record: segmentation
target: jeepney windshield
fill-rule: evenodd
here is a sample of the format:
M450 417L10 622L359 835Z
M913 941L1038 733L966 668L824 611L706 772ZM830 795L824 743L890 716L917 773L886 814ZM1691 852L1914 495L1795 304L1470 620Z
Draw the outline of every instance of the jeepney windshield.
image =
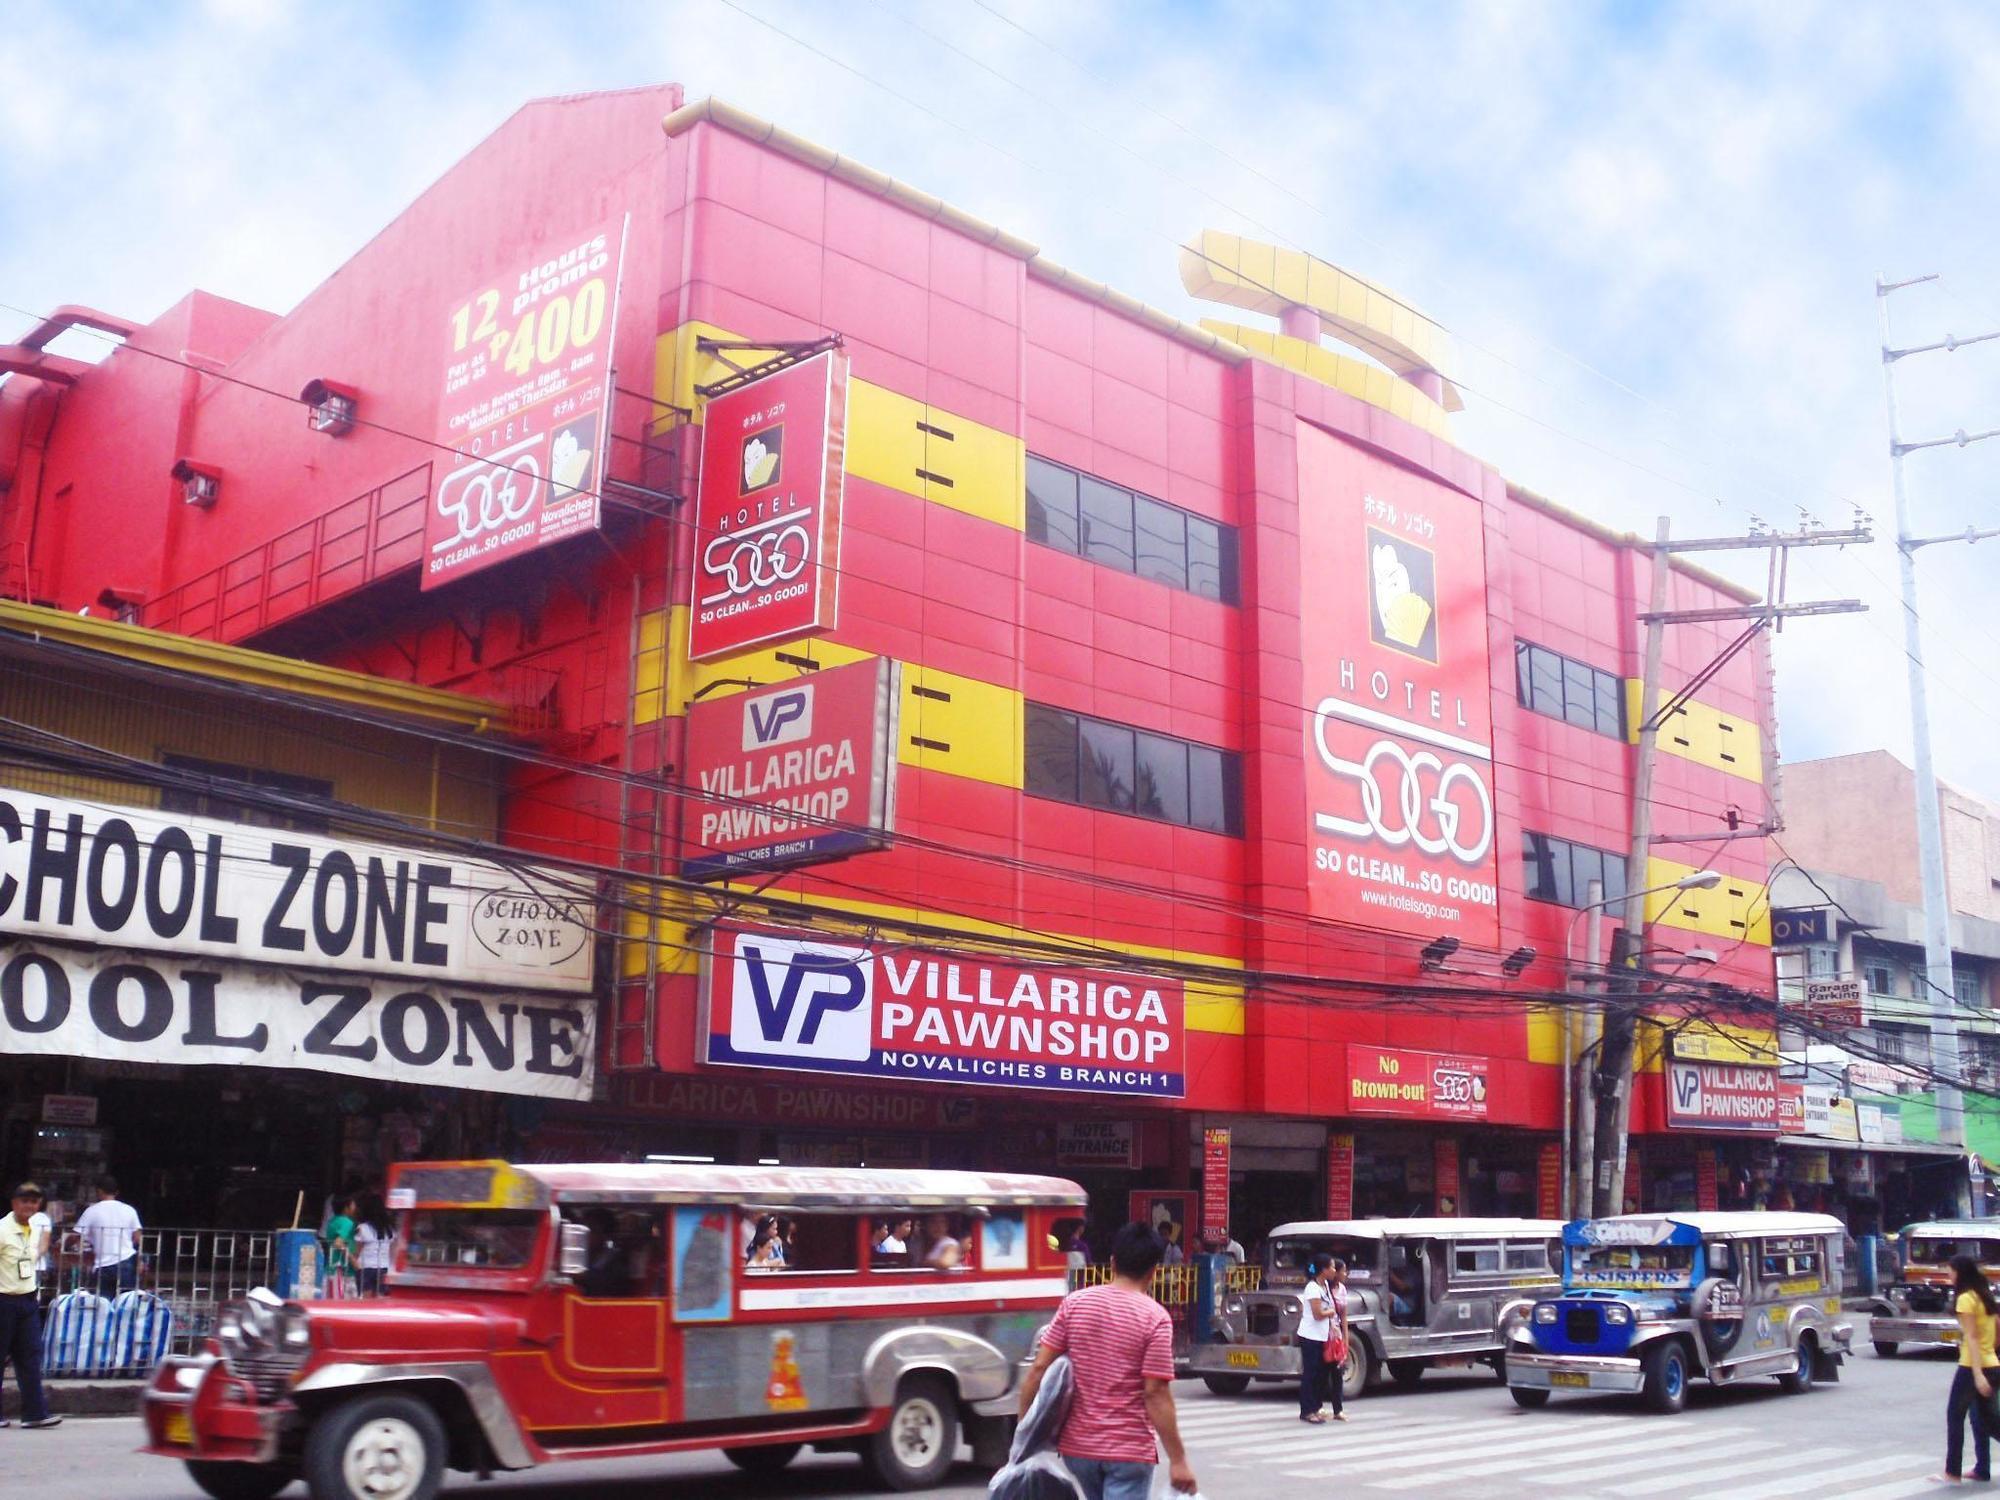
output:
M1371 1284L1375 1279L1379 1244L1376 1240L1345 1236L1314 1236L1273 1240L1269 1248L1269 1279L1274 1282L1295 1285L1304 1285L1308 1264L1338 1258L1346 1264L1349 1282Z
M1972 1254L1984 1266L2000 1264L2000 1240L1985 1239L1975 1240L1936 1236L1913 1237L1908 1242L1907 1259L1910 1264L1944 1266L1958 1253Z
M1689 1245L1654 1245L1650 1246L1570 1246L1568 1283L1571 1287L1643 1290L1685 1288L1692 1285L1696 1247Z
M413 1211L409 1216L404 1256L406 1267L513 1270L528 1266L534 1253L540 1228L547 1220L547 1214L536 1210L450 1209Z

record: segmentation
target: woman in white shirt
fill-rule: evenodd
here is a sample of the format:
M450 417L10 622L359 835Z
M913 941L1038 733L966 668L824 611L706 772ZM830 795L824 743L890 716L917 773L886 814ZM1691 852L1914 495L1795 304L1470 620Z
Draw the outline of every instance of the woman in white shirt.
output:
M1301 1363L1299 1390L1300 1421L1323 1425L1324 1392L1330 1367L1326 1359L1326 1345L1334 1336L1335 1309L1328 1281L1328 1265L1316 1261L1308 1267L1308 1280L1300 1295L1301 1311L1297 1330Z

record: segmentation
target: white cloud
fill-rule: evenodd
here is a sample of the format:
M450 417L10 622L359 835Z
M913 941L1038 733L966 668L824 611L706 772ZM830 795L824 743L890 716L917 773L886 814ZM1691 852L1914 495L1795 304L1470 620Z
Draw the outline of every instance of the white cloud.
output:
M807 47L721 3L317 9L215 0L199 10L108 13L49 4L16 7L0 46L0 301L37 309L76 300L147 318L195 285L275 309L289 307L527 96L679 78L694 96L715 92L1014 229L1078 269L1186 315L1171 246L1201 224L1264 227L1398 289L1465 338L1465 443L1528 485L1631 530L1664 510L1689 534L1795 522L1800 505L1832 523L1854 499L1890 524L1872 275L1941 269L1961 302L1917 291L1897 310L1912 338L2000 326L2000 237L1995 236L2000 22L1974 2L1931 6L1918 27L1895 5L1702 3L1649 9L1541 5L1176 7L989 0L1082 68L982 8L890 0L831 9L790 0L739 0ZM1784 746L1795 755L1907 743L1893 549L1881 543L1859 556L1800 558L1793 596L1858 594L1870 616L1793 624L1778 643ZM1925 552L1922 563L1940 769L1969 785L2000 791L2000 627L1991 616L2000 544ZM1909 435L2000 425L2000 352L1909 362L1901 390ZM1920 530L2000 522L2000 443L1911 459ZM807 50L845 59L913 105ZM911 21L978 58L946 52Z

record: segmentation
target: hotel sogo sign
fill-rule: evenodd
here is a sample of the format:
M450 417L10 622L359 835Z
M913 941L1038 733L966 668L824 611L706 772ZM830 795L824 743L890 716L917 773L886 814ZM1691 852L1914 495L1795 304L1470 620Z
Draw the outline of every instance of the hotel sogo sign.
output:
M703 958L700 1045L706 1063L958 1084L1175 1098L1186 1094L1184 995L1180 983L1156 976L926 951L901 944L848 941L799 933L718 927Z
M1492 735L1481 506L1473 498L1399 467L1301 422L1298 431L1310 906L1315 917L1429 938L1448 936L1488 948L1498 945L1498 921Z
M593 910L534 871L422 851L0 790L0 1052L86 1057L114 1061L298 1068L392 1081L577 1099L590 1098L595 1047Z

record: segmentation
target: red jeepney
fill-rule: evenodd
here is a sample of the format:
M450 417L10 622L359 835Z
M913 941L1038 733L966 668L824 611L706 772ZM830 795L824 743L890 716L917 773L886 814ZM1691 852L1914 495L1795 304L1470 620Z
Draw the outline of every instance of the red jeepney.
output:
M208 1352L162 1364L146 1393L147 1451L185 1462L196 1484L219 1500L265 1500L301 1476L315 1500L429 1500L448 1469L488 1474L552 1463L718 1447L742 1469L777 1470L806 1446L857 1451L878 1483L901 1491L938 1484L967 1438L978 1461L1003 1460L1021 1364L1066 1288L1062 1245L1086 1202L1080 1187L1060 1179L1007 1174L654 1165L522 1166L482 1161L399 1165L389 1181L398 1234L385 1298L289 1303L264 1290L226 1309Z

